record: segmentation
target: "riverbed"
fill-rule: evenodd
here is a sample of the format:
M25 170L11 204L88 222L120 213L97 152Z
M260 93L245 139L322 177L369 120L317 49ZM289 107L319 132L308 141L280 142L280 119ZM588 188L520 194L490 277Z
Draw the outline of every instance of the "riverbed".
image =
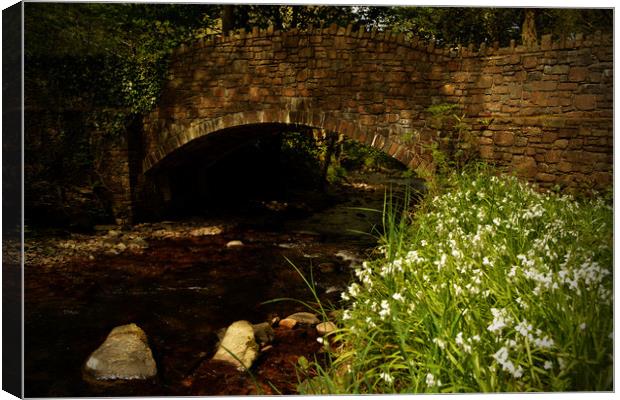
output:
M303 327L291 330L276 327L273 346L260 354L249 375L208 361L215 351L218 331L239 319L259 323L308 309L296 301L272 301L283 298L313 302L312 293L294 266L313 282L324 306L336 310L342 307L340 293L353 278L353 268L363 260L372 257L381 229L381 212L386 191L402 192L406 184L421 188L421 183L394 171L352 176L323 196L310 194L287 201L263 201L254 205L251 210L229 210L226 215L139 224L131 227L100 227L98 232L45 235L30 233L26 237L25 302L25 388L27 397L110 396L295 394L298 382L295 366L299 357L321 357L322 347L313 328ZM158 368L157 378L146 381L94 383L83 379L83 365L88 357L103 341L113 327L134 322L145 331ZM226 246L232 241L241 241L241 246Z

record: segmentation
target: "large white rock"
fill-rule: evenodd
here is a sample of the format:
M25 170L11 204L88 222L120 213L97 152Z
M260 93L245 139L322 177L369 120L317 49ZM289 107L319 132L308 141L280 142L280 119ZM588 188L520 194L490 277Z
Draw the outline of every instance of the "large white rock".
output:
M222 340L219 345L213 360L217 360L226 362L235 366L240 370L249 369L258 355L258 346L254 337L254 330L252 324L247 321L241 321L233 322L227 329Z
M122 379L126 380L137 379L147 379L156 375L157 369L146 335L135 323L114 328L110 333L102 345L91 354L85 365L85 372L98 380Z

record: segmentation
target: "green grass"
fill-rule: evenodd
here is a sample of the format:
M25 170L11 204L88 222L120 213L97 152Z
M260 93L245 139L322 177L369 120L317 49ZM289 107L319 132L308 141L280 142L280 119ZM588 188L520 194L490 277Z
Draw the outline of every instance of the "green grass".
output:
M608 202L600 199L580 200L552 193L542 194L516 178L498 177L487 167L452 176L448 181L450 189L434 197L425 199L413 217L398 213L386 206L386 228L381 247L383 257L364 263L356 272L357 279L342 296L347 304L341 323L342 328L331 336L332 342L339 344L325 367L314 365L313 378L300 386L302 393L388 393L613 390L612 285L613 212Z

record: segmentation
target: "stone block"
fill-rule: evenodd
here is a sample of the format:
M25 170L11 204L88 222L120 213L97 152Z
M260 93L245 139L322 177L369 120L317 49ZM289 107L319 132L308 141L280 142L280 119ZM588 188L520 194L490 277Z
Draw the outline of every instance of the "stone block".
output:
M492 87L493 83L493 76L481 76L478 81L477 86L479 88L488 88Z
M502 146L510 146L514 144L514 137L513 133L505 131L498 131L494 136L494 141L495 145Z
M545 66L543 70L545 74L554 75L566 74L569 72L569 68L571 68L567 65L556 65L552 66Z
M558 171L565 173L567 173L573 171L573 167L571 163L566 161L561 161L563 162L558 163L557 167Z
M493 159L495 155L494 148L493 146L489 145L481 145L479 148L480 153L480 157L483 159Z
M528 69L532 69L538 66L538 57L534 56L523 57L523 64L524 68Z
M549 150L545 155L545 161L548 163L556 163L562 160L562 154L560 150Z
M568 75L568 80L572 82L580 82L585 81L588 74L588 69L584 67L572 67L569 72Z
M596 95L588 94L579 94L575 96L573 103L576 109L584 111L594 110L596 107Z
M537 181L546 182L555 182L557 178L557 176L549 173L539 172L541 173L536 174L535 178Z
M558 85L559 84L555 81L531 81L533 82L526 83L524 86L525 89L529 91L553 91L557 89Z

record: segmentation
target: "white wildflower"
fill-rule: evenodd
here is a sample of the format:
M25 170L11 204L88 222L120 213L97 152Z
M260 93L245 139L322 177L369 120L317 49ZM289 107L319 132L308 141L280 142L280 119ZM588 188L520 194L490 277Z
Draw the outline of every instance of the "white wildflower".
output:
M459 346L463 348L465 352L470 353L471 353L471 346L464 341L463 338L463 333L461 332L459 332L456 337L455 339L455 343ZM471 341L471 339L470 339L467 341Z
M447 343L443 340L439 338L434 338L433 341L439 348L444 349L446 344Z
M553 365L551 361L545 361L544 366L543 364L543 368L546 370L550 370L551 369Z
M356 283L354 283L350 285L348 289L349 295L353 297L357 297L359 295L360 291L360 286Z
M515 367L513 362L509 359L509 355L508 348L502 347L495 353L492 356L502 367L503 370L508 372L512 374L516 378L520 378L523 374L523 370L521 366Z
M390 315L391 311L389 302L386 300L382 300L381 305L381 309L379 312L380 317L383 319L384 319Z
M392 296L393 299L404 303L405 299L402 294L398 293L394 293Z
M393 383L394 379L393 376L386 372L381 372L379 375L385 382L389 384Z
M515 326L515 330L523 336L531 339L533 337L530 333L532 329L532 325L527 323L527 320L522 320L519 324Z
M501 332L502 329L512 322L512 318L508 315L506 309L500 309L492 308L491 311L494 317L493 322L486 328L492 332Z
M544 349L551 348L554 344L554 343L553 339L552 339L547 336L543 337L545 338L536 338L534 341L535 346L539 348Z
M439 380L435 380L435 378L433 374L432 373L428 373L426 377L426 385L429 387L439 386L441 385L441 381Z

